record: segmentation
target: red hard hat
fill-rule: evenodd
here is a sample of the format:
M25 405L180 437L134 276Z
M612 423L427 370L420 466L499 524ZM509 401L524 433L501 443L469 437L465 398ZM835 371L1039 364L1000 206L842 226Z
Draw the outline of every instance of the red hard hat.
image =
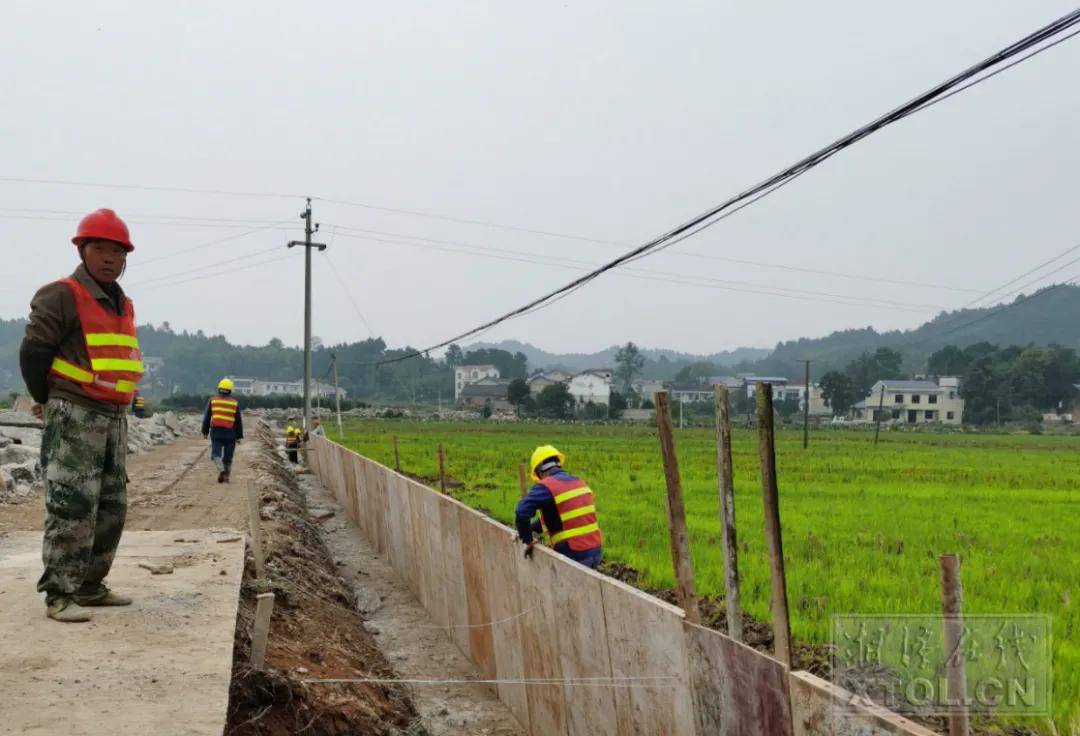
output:
M112 241L123 245L128 252L134 251L134 247L130 240L128 228L122 219L111 209L103 208L86 215L80 222L76 234L72 241L77 246L82 245L89 240L99 239Z

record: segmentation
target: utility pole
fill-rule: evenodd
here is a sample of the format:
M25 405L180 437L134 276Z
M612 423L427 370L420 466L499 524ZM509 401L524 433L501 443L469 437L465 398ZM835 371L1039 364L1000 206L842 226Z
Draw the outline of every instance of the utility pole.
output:
M336 354L332 354L331 363L333 376L334 386L337 421L339 432L339 439L344 440L343 426L341 413L340 398L340 394L338 380L338 372L336 362Z
M885 389L885 385L882 384L879 401L879 405L876 416L874 440L874 445L877 446L879 436L881 423L883 416L883 412Z
M804 406L803 446L804 450L808 448L808 433L811 389L810 388L810 363L813 361L809 359L804 359L805 369Z
M312 218L311 199L307 197L305 210L299 217L305 221L305 241L290 241L287 247L301 246L305 247L305 307L304 330L304 430L310 429L311 412L311 383L312 379L311 356L311 288L312 284L311 273L311 251L313 247L322 252L328 247L324 244L312 242L312 235L320 229L318 224L312 225Z

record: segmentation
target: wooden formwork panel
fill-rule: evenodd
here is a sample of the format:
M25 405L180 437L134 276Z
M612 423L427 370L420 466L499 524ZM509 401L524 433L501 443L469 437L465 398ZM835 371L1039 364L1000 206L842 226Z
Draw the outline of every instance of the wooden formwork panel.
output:
M523 547L514 544L514 538L505 527L483 518L477 526L481 547L484 551L490 603L491 623L490 629L494 648L497 679L522 681L525 677L521 628L529 623L528 613L522 612L532 604L521 599L514 555L520 554ZM529 724L529 716L526 685L520 683L500 682L497 687L499 698L522 724Z
M460 507L448 498L440 496L436 498L440 519L443 578L445 582L447 617L447 624L451 638L461 652L471 658L468 624L469 620L464 569L460 536Z
M525 559L521 553L514 555L521 601L530 607L528 615L521 618L521 630L525 674L530 683L527 688L528 725L531 736L564 736L567 732L562 665L558 649L560 628L570 624L563 612L557 610L551 594L555 579L556 567L565 564L545 548L537 548L531 559ZM536 680L553 680L551 685L539 684Z
M567 680L563 689L568 733L573 736L618 734L614 683L605 683L602 678L611 678L612 672L601 587L607 583L604 577L579 565L560 559L561 564L553 565L550 584L550 596L563 622L558 631L558 651L563 679Z
M494 644L489 624L492 619L485 556L487 552L480 541L481 525L485 522L474 513L460 509L459 514L461 548L469 626L468 631L470 658L485 679L494 679L496 674Z
M356 514L356 510L358 502L358 488L356 475L358 463L358 457L350 452L342 452L342 468L345 493L345 498L340 500L342 506L345 510L348 517L355 525L359 526L359 520Z
M409 482L408 489L410 529L409 541L411 568L413 579L413 592L426 610L431 611L431 564L427 535L429 531L427 521L425 497L432 492L416 482Z
M386 492L387 496L387 536L388 558L393 568L402 579L407 581L405 550L406 531L405 512L402 489L402 480L395 476L390 476L387 480Z
M607 578L601 588L613 678L627 678L627 686L614 688L619 735L639 734L643 736L695 734L693 706L688 683L682 611L631 587Z
M433 493L428 493L423 496L425 523L425 535L424 540L428 548L428 590L429 602L427 608L434 620L441 626L448 626L448 619L446 595L446 583L444 571L444 563L442 521L438 496Z
M851 693L825 680L803 671L791 672L789 677L794 715L794 736L940 736L935 732L882 707L869 704L858 704Z
M787 670L782 663L719 632L684 622L688 668L698 734L716 734L720 736L789 736L792 732Z

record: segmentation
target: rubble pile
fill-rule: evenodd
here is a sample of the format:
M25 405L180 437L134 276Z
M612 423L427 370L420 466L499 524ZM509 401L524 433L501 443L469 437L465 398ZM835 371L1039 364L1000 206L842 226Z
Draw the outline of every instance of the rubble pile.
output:
M9 411L2 411L0 415L0 503L13 503L32 497L42 486L43 474L40 464L40 454L42 431L40 423L29 413ZM179 437L196 435L200 429L200 418L192 415L177 415L172 412L164 412L142 419L128 416L128 454L140 454L160 445L168 443Z

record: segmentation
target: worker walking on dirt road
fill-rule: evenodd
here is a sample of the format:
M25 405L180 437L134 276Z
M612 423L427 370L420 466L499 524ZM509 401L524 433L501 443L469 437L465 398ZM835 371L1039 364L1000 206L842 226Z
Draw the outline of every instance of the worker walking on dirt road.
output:
M209 400L202 422L202 433L205 438L209 437L211 441L211 460L219 470L218 483L229 483L236 444L243 439L242 417L238 402L232 395L234 384L230 378L223 378L217 386L218 394Z
M516 525L520 540L526 544L525 557L531 558L534 545L533 534L543 529L549 534L554 550L590 568L597 568L602 558L602 539L597 519L593 494L585 482L563 470L565 456L554 447L547 445L536 448L532 455L530 466L535 483L527 494L518 503L516 509ZM539 511L539 523L533 522L533 517Z
M145 418L145 398L136 390L132 404L132 412L135 417L140 418Z
M127 411L144 370L137 337L134 307L117 282L125 270L127 256L134 250L126 224L110 209L100 209L82 218L72 242L77 246L81 263L70 277L43 286L32 299L28 324L20 350L20 368L28 390L36 402L31 411L44 422L40 462L45 472L46 514L43 545L44 572L36 588L45 593L47 616L61 622L89 621L91 606L125 606L133 601L104 586L122 534L126 513Z

